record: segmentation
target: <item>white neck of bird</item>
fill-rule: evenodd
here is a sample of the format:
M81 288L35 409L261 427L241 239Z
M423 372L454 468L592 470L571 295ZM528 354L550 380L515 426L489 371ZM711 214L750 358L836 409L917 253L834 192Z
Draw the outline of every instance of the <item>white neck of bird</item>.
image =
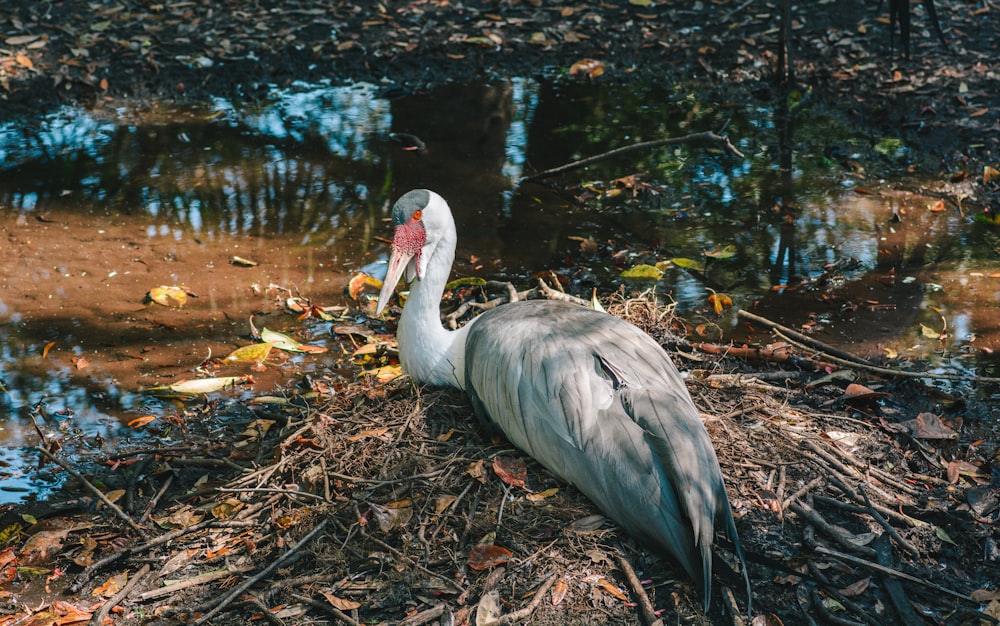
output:
M442 242L433 251L423 278L413 280L400 320L397 335L403 369L417 382L432 385L465 388L465 339L470 323L455 332L443 328L440 317L440 303L454 257L454 242Z

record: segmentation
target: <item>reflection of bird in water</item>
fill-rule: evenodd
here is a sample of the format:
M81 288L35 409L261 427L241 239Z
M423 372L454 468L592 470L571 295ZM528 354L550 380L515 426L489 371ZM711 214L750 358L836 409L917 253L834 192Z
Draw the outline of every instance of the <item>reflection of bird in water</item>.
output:
M401 197L393 208L394 236L388 270L379 298L378 311L382 312L404 272L413 283L399 323L398 338L402 366L416 382L462 388L468 392L478 413L500 427L509 440L557 475L572 483L636 538L676 558L705 594L705 609L709 603L715 522L719 519L742 564L743 556L718 461L707 432L675 366L655 340L627 322L598 311L554 300L511 303L487 312L455 332L441 326L439 305L454 259L457 235L450 208L442 197L428 190L413 190ZM749 581L744 563L743 570L749 596Z

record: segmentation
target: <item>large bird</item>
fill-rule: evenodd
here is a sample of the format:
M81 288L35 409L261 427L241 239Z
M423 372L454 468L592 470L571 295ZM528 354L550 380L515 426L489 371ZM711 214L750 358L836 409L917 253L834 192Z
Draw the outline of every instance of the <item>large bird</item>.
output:
M418 383L464 389L479 415L497 425L511 442L558 476L572 483L635 538L675 558L702 591L706 613L710 602L713 542L716 522L720 521L742 565L749 600L751 587L719 464L709 437L679 373L662 348L652 338L626 321L586 307L555 301L525 301L504 305L484 313L456 331L445 330L440 321L440 302L455 256L457 233L447 201L433 191L418 188L403 195L393 207L394 239L377 309L381 314L404 272L412 285L399 322L397 334L402 368Z

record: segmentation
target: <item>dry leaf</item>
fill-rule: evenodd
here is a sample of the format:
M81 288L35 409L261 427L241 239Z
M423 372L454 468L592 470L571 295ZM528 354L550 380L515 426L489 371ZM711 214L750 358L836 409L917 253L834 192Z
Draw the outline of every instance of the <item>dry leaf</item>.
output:
M854 383L848 385L843 395L844 398L848 400L863 400L890 397L891 394L883 392L877 392L863 385Z
M723 311L732 307L733 303L731 297L725 294L717 293L713 293L708 296L708 301L712 306L714 311L717 315L721 315Z
M253 267L258 265L258 263L254 261L250 260L238 256L234 256L229 260L230 264L241 267Z
M361 372L360 376L371 376L375 377L377 381L383 383L388 382L402 375L401 365L386 365L372 370L368 370Z
M236 349L224 358L224 361L247 362L262 362L267 358L275 344L272 342L264 342L253 344Z
M56 345L57 341L50 341L44 346L42 354L43 359L47 358L47 356L52 347Z
M506 548L492 544L478 544L470 550L469 557L469 566L473 569L480 571L495 567L509 561L512 556L512 552Z
M514 457L508 457L496 456L493 461L493 469L496 475L504 482L515 487L524 487L527 475L527 470L526 465L523 459Z
M407 499L383 505L372 503L368 504L382 532L387 532L404 526L412 517L413 513L412 500Z
M482 459L469 464L466 471L467 474L476 479L482 483L486 482L485 462Z
M253 382L249 377L214 377L210 378L181 381L170 385L147 388L147 391L159 396L189 396L209 393L244 382Z
M551 593L551 599L553 607L559 605L565 597L568 591L568 585L564 578L560 578L553 586Z
M502 609L500 605L499 592L495 589L484 594L477 605L475 622L477 626L484 626L496 622L502 614Z
M557 488L550 488L538 493L529 494L525 497L530 501L535 502L541 501L558 493L559 489Z
M94 589L93 594L96 597L111 597L118 593L124 586L128 578L128 573L127 572L121 572L108 578L105 582Z
M63 546L63 541L69 533L68 529L61 530L41 531L30 536L20 550L19 562L23 565L43 563L60 551Z
M374 437L379 438L389 431L388 427L382 427L384 428L368 429L354 435L347 437L347 440L351 442L355 442L365 438Z
M372 277L362 271L351 278L348 285L348 293L353 300L358 300L365 287L372 287L378 289L382 287L382 281Z
M588 58L576 62L570 67L569 74L573 76L580 74L586 75L591 78L595 78L603 74L605 70L605 66L603 62L598 60Z
M865 577L848 586L839 590L841 594L847 597L854 597L862 595L867 590L870 585L871 580L870 577Z
M334 607L341 611L349 611L357 609L362 606L360 603L350 600L340 598L329 592L321 591L321 593L328 602Z
M596 582L599 587L624 603L630 604L628 596L619 588L604 577L600 577Z
M449 508L457 499L457 497L452 495L445 495L437 498L435 502L435 513L440 514Z
M131 428L136 429L140 428L153 421L157 419L155 415L148 415L136 418L128 422L127 425Z
M985 166L982 180L984 185L989 183L995 180L1000 179L1000 170L989 166Z
M195 296L186 287L174 285L170 286L161 285L152 289L147 292L145 301L159 304L166 307L181 308L186 304L188 296Z

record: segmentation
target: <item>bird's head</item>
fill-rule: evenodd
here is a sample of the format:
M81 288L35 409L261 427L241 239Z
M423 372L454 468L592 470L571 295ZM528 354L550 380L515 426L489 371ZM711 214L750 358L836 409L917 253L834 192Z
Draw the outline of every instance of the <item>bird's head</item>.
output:
M391 297L405 270L407 283L424 278L429 263L438 244L450 237L454 237L455 229L450 210L444 199L435 192L424 189L416 189L408 192L399 198L393 207L392 220L395 229L387 272L378 298L377 314L381 313ZM449 268L452 259L448 258Z

